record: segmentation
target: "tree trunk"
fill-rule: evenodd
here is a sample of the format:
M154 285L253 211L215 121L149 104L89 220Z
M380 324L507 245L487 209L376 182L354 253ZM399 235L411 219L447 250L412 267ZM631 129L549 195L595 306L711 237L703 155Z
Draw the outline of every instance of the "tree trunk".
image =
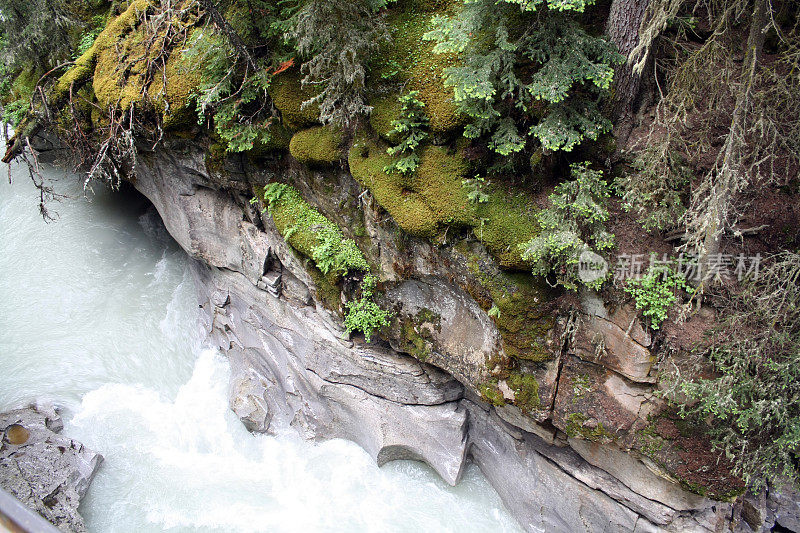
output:
M709 270L709 259L720 253L722 235L727 228L729 216L730 204L734 196L743 187L746 177L741 176L740 159L741 149L744 143L745 123L753 87L764 45L767 27L770 23L767 13L767 0L755 0L753 15L744 62L742 66L742 87L737 96L728 134L725 141L717 171L712 176L714 182L711 188L708 210L709 223L704 231L703 246L699 262L704 271L703 281Z
M639 32L647 9L651 0L613 0L608 18L606 30L612 41L627 60L624 64L618 66L615 73L614 96L612 104L612 117L618 124L617 138L625 142L633 126L633 118L635 111L635 104L639 93L641 77L639 73L633 71L633 62L631 58L631 53L639 43Z

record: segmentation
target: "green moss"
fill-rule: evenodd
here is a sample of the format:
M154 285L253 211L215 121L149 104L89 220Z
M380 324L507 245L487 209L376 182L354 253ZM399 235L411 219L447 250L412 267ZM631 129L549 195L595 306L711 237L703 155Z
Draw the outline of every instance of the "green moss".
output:
M393 93L388 96L382 97L369 102L374 107L369 118L370 124L377 134L384 140L390 143L396 144L399 140L397 135L390 134L394 130L392 123L401 117L402 104L398 101L399 93Z
M370 190L379 204L390 213L399 226L409 234L422 237L434 237L444 225L469 226L474 222L474 210L468 199L461 183L469 168L461 153L450 154L444 147L428 146L421 151L419 167L414 175L403 175L399 173L387 174L383 169L392 162L392 157L386 154L386 146L379 142L361 138L350 150L348 160L351 173L357 181Z
M301 163L311 166L331 166L341 158L342 131L323 126L318 126L298 132L292 136L289 147L291 155Z
M538 382L534 376L530 374L524 374L516 372L512 372L506 381L508 385L515 393L515 397L514 404L525 412L529 412L534 411L540 408L539 387Z
M484 271L478 261L473 259L468 261L468 267L491 298L490 302L480 302L485 311L495 305L500 313L494 319L503 340L505 353L509 357L536 362L542 362L552 359L553 355L545 343L554 324L554 320L546 305L551 298L545 284L540 280L527 273L510 273L499 271Z
M317 268L310 264L306 266L306 270L313 280L316 287L316 295L318 300L327 308L337 313L341 314L341 292L337 285L333 283Z
M183 64L180 51L163 50L163 40L153 39L149 46L145 28L138 26L142 16L154 3L147 0L136 0L121 14L109 22L88 50L75 61L75 65L58 80L53 91L53 102L58 104L64 100L72 87L76 90L91 79L93 92L100 107L106 109L112 106L125 110L141 102L146 97L162 115L166 129L182 127L193 123L194 113L189 99L200 80L200 70ZM147 71L152 62L162 54L167 57L164 67L151 75Z
M345 239L339 228L306 202L295 188L287 185L272 183L265 188L265 196L269 204L269 212L275 223L276 227L289 245L303 255L313 260L318 268L327 275L332 284L343 275L352 270L369 271L369 265L353 240Z
M152 6L151 0L134 0L123 13L109 22L106 27L99 35L91 47L76 60L74 66L58 79L53 91L53 100L58 102L68 95L70 87L79 85L87 81L93 76L97 60L100 53L113 48L118 41L138 24L140 15Z
M301 86L302 75L296 67L273 77L269 87L268 92L273 103L280 112L285 126L291 130L295 131L312 126L319 123L320 110L316 104L302 108L302 103L316 95L312 90Z
M476 205L477 220L473 230L475 235L498 261L502 267L528 271L530 267L529 263L523 260L520 253L519 245L528 242L538 234L540 227L536 217L536 210L528 195L513 192L509 192L498 187L491 187L489 191L487 201Z
M502 393L496 383L482 383L478 385L478 390L483 400L495 406L500 407L505 405L506 401Z
M614 435L606 430L600 421L595 427L589 427L584 424L589 420L587 416L581 413L572 413L567 416L565 431L568 436L572 438L580 438L594 442L614 440Z
M425 103L427 113L430 118L430 129L435 133L449 132L464 126L468 119L458 111L453 100L453 91L443 85L443 69L457 64L457 57L449 54L433 54L434 42L422 40L422 35L432 29L431 18L436 15L450 12L456 3L451 1L438 1L436 2L404 2L388 16L389 27L393 37L391 42L384 45L377 55L375 62L377 75L390 75L390 70L401 66L398 76L405 86L405 90L416 90L420 92L419 99Z

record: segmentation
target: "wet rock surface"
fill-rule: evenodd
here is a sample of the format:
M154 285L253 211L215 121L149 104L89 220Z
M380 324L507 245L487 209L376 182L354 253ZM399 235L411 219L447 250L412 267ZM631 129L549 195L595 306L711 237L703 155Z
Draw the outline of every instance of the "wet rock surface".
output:
M80 443L59 434L63 427L62 419L52 407L40 406L15 410L0 414L0 432L2 439L0 446L0 486L28 507L37 512L61 530L67 532L82 532L86 530L83 520L78 511L78 507L102 461L102 456L87 448Z

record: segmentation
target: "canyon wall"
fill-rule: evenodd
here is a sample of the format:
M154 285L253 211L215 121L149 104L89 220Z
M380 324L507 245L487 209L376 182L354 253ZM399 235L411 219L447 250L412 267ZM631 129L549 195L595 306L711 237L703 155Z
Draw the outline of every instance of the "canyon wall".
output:
M395 459L424 460L450 484L458 483L466 461L475 461L524 528L531 531L707 531L768 529L778 521L783 527L796 527L798 515L793 498L771 494L720 501L686 490L653 459L641 451L640 436L653 434L651 415L659 406L652 387L655 358L649 351L650 338L628 307L610 308L595 296L583 295L567 316L562 308L550 310L551 327L542 330L542 342L554 357L534 367L538 397L534 406L513 406L516 389L501 379L497 387L509 403L481 393L486 360L504 348L503 334L470 293L469 272L455 248L416 241L399 242L390 224L366 204L357 208L374 247L370 259L380 264L384 277L382 304L395 309L395 318L379 340L370 343L346 335L334 306L322 304L322 290L303 257L287 245L268 214L251 205L252 188L275 178L276 171L288 176L323 213L336 212L337 194L315 195L313 183L334 179L336 192L362 200L358 185L345 173L322 175L278 160L255 165L244 162L209 171L203 151L189 143L173 143L141 160L133 183L155 206L172 236L196 261L194 269L209 342L227 355L231 363L230 406L251 431L267 432L276 424L290 424L308 438L345 438L360 444L380 465Z

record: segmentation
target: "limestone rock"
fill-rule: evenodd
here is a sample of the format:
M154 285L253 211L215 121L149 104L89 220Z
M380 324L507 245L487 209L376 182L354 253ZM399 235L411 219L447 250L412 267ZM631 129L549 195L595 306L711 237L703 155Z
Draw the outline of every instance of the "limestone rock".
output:
M15 410L0 414L0 431L2 435L2 444L0 448L0 486L63 531L74 532L86 531L83 520L78 512L78 507L103 459L100 455L73 440L58 434L64 428L61 418L52 407L41 406Z

